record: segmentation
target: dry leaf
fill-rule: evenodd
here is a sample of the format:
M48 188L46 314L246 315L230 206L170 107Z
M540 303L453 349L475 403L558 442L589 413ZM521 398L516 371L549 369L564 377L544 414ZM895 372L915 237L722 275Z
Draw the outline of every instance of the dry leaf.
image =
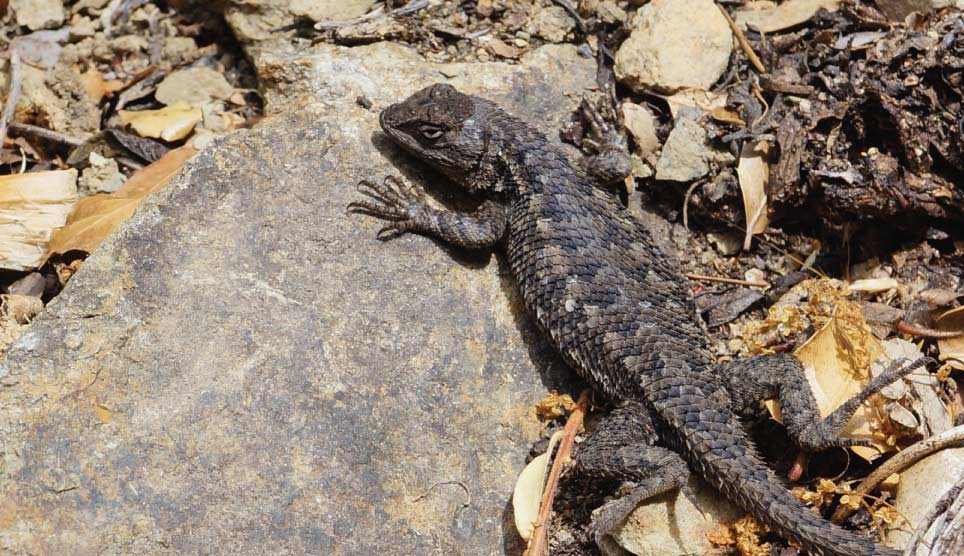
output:
M197 151L189 147L182 147L169 152L157 161L131 176L123 186L114 193L93 195L78 202L67 219L67 224L52 236L46 257L56 253L64 253L75 250L91 253L104 239L133 214L143 199L148 195L164 186L173 176Z
M94 403L94 411L98 418L104 423L109 423L111 420L113 412L107 407L98 403Z
M116 80L104 81L102 73L93 66L80 76L85 90L95 103L99 103L105 95L119 91L123 86L123 82Z
M665 96L652 93L653 95L664 99L667 103L674 120L679 110L686 107L695 107L707 112L711 112L715 109L725 107L727 100L727 95L715 93L698 89L684 89L672 95Z
M35 269L46 259L45 255L52 232L63 225L69 213L77 200L77 170L71 169L0 176L0 268L22 271Z
M746 125L746 122L740 117L738 112L725 107L715 107L710 113L715 120L722 122L740 126L742 127Z
M847 400L862 390L868 379L860 370L868 368L865 360L868 356L874 361L882 351L882 347L870 332L861 332L846 324L841 318L834 316L794 353L804 366L806 377L816 400L821 416L825 417ZM871 425L872 413L865 404L861 406L841 433L841 438L855 438L869 440L883 452L894 449L876 436ZM878 456L879 452L873 448L853 447L854 452L869 461ZM765 404L772 416L779 421L781 416L778 400L768 400Z
M854 292L873 293L878 293L887 291L892 289L896 289L899 285L896 279L892 278L871 278L867 279L855 280L847 287L848 291Z
M523 470L518 477L513 493L513 508L515 525L520 535L524 540L529 541L535 528L535 524L538 518L544 488L551 461L550 456L563 435L563 430L558 430L550 439L547 451L534 458Z
M188 136L203 119L202 109L192 107L181 101L171 106L156 110L129 111L125 110L119 110L122 125L129 125L139 135L143 137L159 138L168 141L174 141Z
M745 229L750 230L752 225L752 234L762 233L768 227L766 187L769 175L769 167L766 160L769 145L764 141L760 141L754 145L749 143L743 145L737 169L738 176L745 209L746 223Z
M938 339L938 345L940 352L939 359L944 361L953 368L959 370L964 370L964 306L945 311L936 321L936 329L942 332L959 332L960 334L952 338Z
M655 117L649 109L643 106L628 102L624 102L621 107L626 127L632 135L639 148L638 152L645 157L649 157L660 147L660 143L656 133Z
M760 10L739 10L734 13L734 19L742 28L746 29L748 25L765 33L769 33L792 27L807 21L822 7L830 11L838 10L841 0L788 0L774 7Z

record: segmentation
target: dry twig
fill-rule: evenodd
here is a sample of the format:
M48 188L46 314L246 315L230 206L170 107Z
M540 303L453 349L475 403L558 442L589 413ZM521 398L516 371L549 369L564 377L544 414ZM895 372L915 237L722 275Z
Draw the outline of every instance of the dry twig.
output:
M563 437L555 456L545 488L540 506L540 510L527 551L525 556L545 556L548 544L547 537L547 529L549 517L562 468L567 462L573 446L575 437L582 425L591 397L591 391L587 389L580 394L577 404L566 424Z
M742 31L729 14L723 7L718 4L717 5L727 22L745 54L757 71L761 73L766 73L766 69L762 62L750 45Z
M737 279L725 277L717 277L692 273L684 273L684 276L691 279L696 280L715 282L752 287L759 287L764 288L769 287L769 283Z
M15 44L9 49L10 55L10 82L6 102L0 115L0 147L1 149L6 137L8 123L13 119L19 98L22 86L21 61L19 51Z
M964 443L964 424L950 429L934 436L916 443L895 455L869 475L854 489L854 493L861 495L867 494L876 488L885 480L892 475L901 471L925 457L950 446ZM851 515L853 511L842 505L831 517L831 521L838 524Z

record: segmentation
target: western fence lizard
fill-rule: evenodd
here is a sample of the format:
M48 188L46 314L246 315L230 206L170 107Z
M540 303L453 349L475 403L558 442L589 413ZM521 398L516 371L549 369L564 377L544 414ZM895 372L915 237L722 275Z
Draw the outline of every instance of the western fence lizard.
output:
M475 248L502 247L528 310L567 361L597 389L620 404L581 447L576 468L590 474L623 480L633 488L630 494L607 504L594 524L598 544L617 527L640 501L653 495L684 486L690 468L774 531L817 555L853 556L896 555L894 551L829 523L795 499L762 461L736 414L768 397L779 397L790 436L803 448L814 450L865 443L836 437L861 401L919 365L922 361L886 372L828 417L821 420L800 363L791 355L761 356L716 366L711 360L691 296L674 260L657 247L648 232L623 211L619 201L538 131L484 99L466 95L445 84L435 84L380 112L380 126L396 143L484 200L476 211L465 213L433 208L419 190L388 176L383 183L361 182L358 189L369 198L351 203L351 209L388 220L379 236L413 232L432 236L458 246Z

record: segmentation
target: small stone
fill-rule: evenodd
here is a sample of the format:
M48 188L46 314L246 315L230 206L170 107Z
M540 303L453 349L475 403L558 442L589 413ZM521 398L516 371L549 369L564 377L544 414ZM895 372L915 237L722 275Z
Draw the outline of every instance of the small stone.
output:
M707 89L720 77L727 67L733 46L732 32L713 0L654 0L638 11L633 20L633 32L617 51L614 69L618 79L637 91L654 89L666 92L673 92L685 88Z
M617 3L611 0L605 0L598 5L595 12L600 21L607 24L614 24L626 22L627 16L626 11L619 7Z
M729 153L715 149L706 143L706 131L697 121L693 110L680 110L676 123L662 149L661 155L656 165L656 180L664 180L686 182L692 181L709 173L709 162L716 160L723 162L732 162L733 158Z
M674 492L658 496L646 501L631 514L622 528L615 536L618 543L625 549L638 556L660 556L708 553L713 548L706 535L720 524L736 520L745 513L723 498L719 493L692 475L689 480L689 486L695 497L698 508L685 496Z
M714 246L719 253L725 256L732 256L739 252L742 247L742 242L743 238L736 234L727 232L721 233L711 232L706 235L708 241Z
M180 36L171 36L165 38L164 44L162 48L162 59L166 60L175 67L194 59L197 51L198 47L194 39L190 37Z
M288 9L293 15L306 17L316 22L344 20L355 18L363 15L369 11L374 3L374 0L292 0L289 4Z
M927 14L935 10L938 4L951 4L954 2L942 2L939 0L876 0L876 5L890 20L902 22L906 16L914 12L918 12L922 14Z
M88 17L80 15L75 15L71 18L69 34L70 32L70 39L74 41L89 37L93 37L96 32L96 26L95 21Z
M192 106L199 106L213 100L226 100L233 94L234 90L221 73L206 67L194 67L173 72L163 79L156 89L155 98L166 105L170 106L180 101Z
M500 57L514 59L522 55L522 50L512 46L499 39L495 38L487 42L486 45L487 50L496 56Z
M562 7L555 5L546 7L536 8L535 13L531 15L529 20L526 25L526 31L547 41L557 43L565 41L566 37L575 28L575 22L569 14Z
M65 14L63 2L56 0L10 0L9 7L15 14L18 25L24 26L33 31L60 27L65 22Z
M82 171L78 181L79 189L94 192L113 193L122 186L126 179L124 175L120 173L117 162L112 158L106 158L95 152L91 152L88 159L90 165Z
M41 297L46 288L46 281L43 275L37 272L32 272L10 285L7 289L7 293L23 296Z
M99 10L103 8L107 5L110 0L79 0L73 7L73 11L76 13L85 10Z

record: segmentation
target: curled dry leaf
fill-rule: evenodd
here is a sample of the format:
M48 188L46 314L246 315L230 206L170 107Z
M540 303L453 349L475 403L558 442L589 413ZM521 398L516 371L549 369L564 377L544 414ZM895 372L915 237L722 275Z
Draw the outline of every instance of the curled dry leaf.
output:
M881 395L886 401L882 408L886 416L894 425L892 433L897 436L897 440L906 439L926 438L945 431L952 427L952 420L941 398L940 386L937 377L931 374L925 369L918 369L910 374L905 380L898 381L881 390ZM873 363L871 368L875 376L882 374L889 362L900 360L910 362L925 357L918 346L911 342L898 338L892 338L882 343L885 355Z
M552 435L546 452L534 458L523 470L517 479L513 494L513 508L515 525L521 537L528 542L531 538L534 528L539 516L539 511L550 463L550 456L564 434L561 429Z
M188 136L203 119L202 109L189 106L181 101L171 106L156 110L129 111L125 110L119 111L121 121L124 126L130 125L137 134L143 137L149 137L162 139L166 141L174 141Z
M768 145L764 140L755 144L747 143L742 148L737 170L744 205L746 221L746 236L748 241L751 235L761 233L768 227L766 187L769 175L769 168L766 158L768 151ZM744 245L744 249L749 248L747 240Z
M943 338L938 340L938 345L940 352L940 360L945 362L953 368L959 370L964 370L964 305L950 310L944 313L937 319L936 324L937 330L944 332L957 332L960 334L951 338Z
M34 269L43 263L53 231L63 225L77 199L77 171L71 169L0 176L0 268L21 271Z
M754 29L767 33L782 30L798 25L810 19L821 7L830 11L838 10L841 0L787 0L771 8L757 10L749 9L736 11L734 15L735 21L744 28L751 25Z
M822 416L828 415L845 401L862 390L868 379L861 371L865 369L867 356L873 361L882 351L882 347L872 334L863 332L845 324L841 318L834 316L794 353L804 366L807 379ZM864 447L853 447L856 453L869 461L891 448L876 436L871 425L873 414L865 404L859 408L847 426L841 433L840 437L870 440L880 451ZM779 401L767 400L766 407L775 419L781 420Z
M78 202L68 217L66 225L55 233L50 241L45 259L51 255L75 250L90 253L125 220L132 216L143 199L148 195L164 186L197 151L189 147L182 147L169 152L160 159L131 176L124 185L114 193L93 195Z

